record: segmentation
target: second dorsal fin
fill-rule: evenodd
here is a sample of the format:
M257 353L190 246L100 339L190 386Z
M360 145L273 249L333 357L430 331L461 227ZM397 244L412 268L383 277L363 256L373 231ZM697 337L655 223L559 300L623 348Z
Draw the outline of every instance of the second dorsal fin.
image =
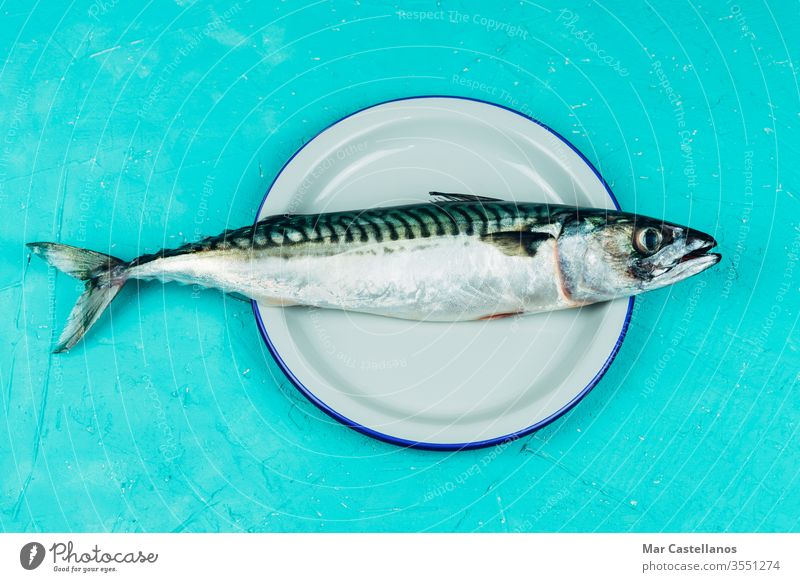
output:
M502 202L503 200L496 198L476 195L456 193L450 193L431 191L429 195L435 198L439 198L446 201L460 201L483 202Z

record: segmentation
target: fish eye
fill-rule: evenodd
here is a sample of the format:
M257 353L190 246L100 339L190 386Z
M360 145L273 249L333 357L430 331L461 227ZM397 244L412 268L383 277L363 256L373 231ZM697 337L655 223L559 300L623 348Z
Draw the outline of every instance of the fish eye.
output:
M652 255L660 248L663 238L661 231L653 227L646 227L636 231L634 238L634 246L639 252L645 255Z

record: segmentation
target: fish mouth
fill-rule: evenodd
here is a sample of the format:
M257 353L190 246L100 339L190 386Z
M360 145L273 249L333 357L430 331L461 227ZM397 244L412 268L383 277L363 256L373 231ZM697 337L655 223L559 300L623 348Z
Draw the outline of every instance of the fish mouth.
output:
M721 259L721 254L708 252L717 246L717 241L711 236L701 232L689 230L684 238L685 244L675 255L670 262L664 262L660 265L654 264L651 273L649 288L657 288L672 284L702 272L718 263Z
M681 265L685 263L696 262L708 263L707 267L718 263L721 259L721 254L707 252L717 246L717 241L711 236L700 231L688 230L686 238L686 247L690 250L677 260L676 265Z

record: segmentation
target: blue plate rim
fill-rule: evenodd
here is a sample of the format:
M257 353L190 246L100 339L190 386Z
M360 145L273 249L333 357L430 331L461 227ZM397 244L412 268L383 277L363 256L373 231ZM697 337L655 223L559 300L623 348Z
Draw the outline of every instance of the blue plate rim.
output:
M530 426L511 434L486 440L466 443L432 443L408 440L379 432L349 419L332 408L322 401L297 378L281 357L270 338L256 301L251 301L258 328L268 350L282 371L297 389L312 403L335 420L367 436L401 447L437 451L454 451L475 449L498 445L519 439L532 433L553 422L571 410L597 385L617 356L626 335L630 322L635 298L630 296L626 314L620 333L611 352L600 369L585 387L569 402L550 416ZM307 141L286 161L268 187L256 214L256 223L270 192L283 172L300 152L322 134L341 122L364 111L390 103L422 99L455 99L480 103L504 109L538 125L557 137L573 151L587 164L604 186L616 210L622 210L609 185L592 163L570 141L541 121L526 114L504 105L477 98L454 95L431 94L394 98L367 106L349 113L326 126Z

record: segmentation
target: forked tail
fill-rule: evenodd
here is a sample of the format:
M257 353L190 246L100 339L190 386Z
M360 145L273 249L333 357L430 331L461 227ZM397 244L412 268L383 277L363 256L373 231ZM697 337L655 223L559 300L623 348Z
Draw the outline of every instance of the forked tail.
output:
M55 353L66 351L73 347L91 327L119 292L126 281L126 263L114 257L93 251L63 244L43 242L27 243L32 252L44 259L47 263L72 276L85 281L85 290L76 303L71 312L64 328L54 349Z

